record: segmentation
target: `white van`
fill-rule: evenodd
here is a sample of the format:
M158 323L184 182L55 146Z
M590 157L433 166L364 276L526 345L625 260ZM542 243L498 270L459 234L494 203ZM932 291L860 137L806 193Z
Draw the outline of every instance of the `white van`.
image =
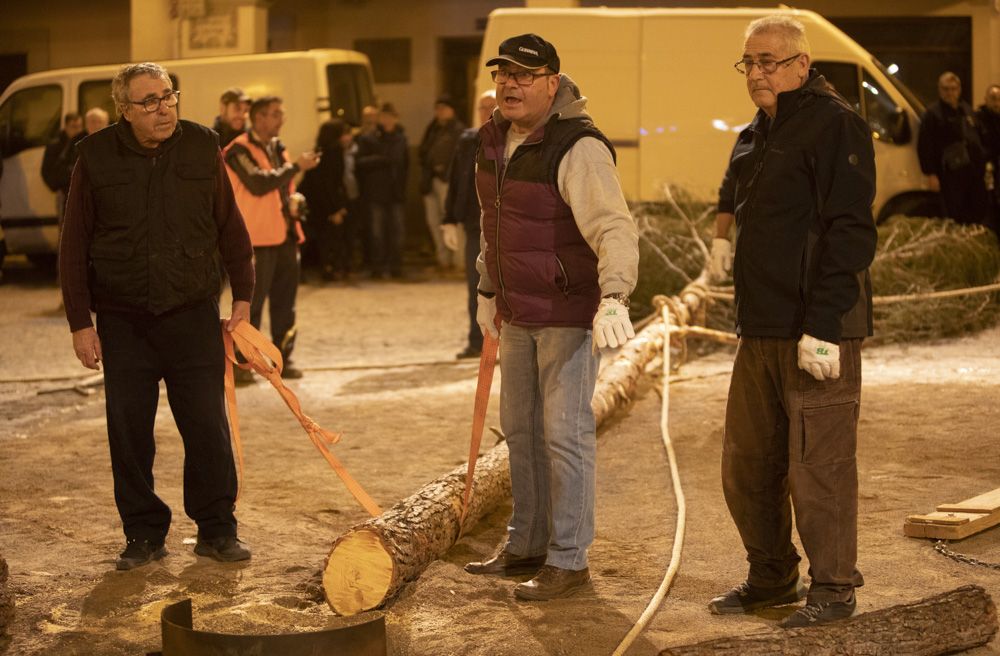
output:
M742 55L745 28L752 19L778 12L789 14L803 23L812 49L813 64L862 115L872 128L877 164L876 217L880 220L896 213L921 213L936 197L925 189L916 153L916 137L923 108L918 99L875 58L823 17L811 11L746 9L498 9L489 14L476 86L480 92L493 87L485 62L496 55L500 42L509 37L533 31L555 45L561 60L561 69L579 85L597 125L614 144L625 196L632 202L663 201L665 185L683 189L702 200L715 200L737 134L750 122L756 110L749 98L743 77L733 67Z
M313 146L320 123L334 116L359 125L362 108L374 101L370 64L366 56L355 51L324 49L295 52L203 58L160 62L167 69L180 93L179 116L211 127L218 113L220 96L228 87L239 86L250 96L275 95L283 97L286 116L281 138L293 156ZM56 198L39 176L45 144L58 134L63 116L70 111L84 112L94 107L104 107L113 118L116 114L110 95L110 81L121 65L106 65L47 71L24 76L13 82L0 97L0 152L3 156L3 174L0 183L0 220L10 253L26 253L33 259L50 258L57 248Z

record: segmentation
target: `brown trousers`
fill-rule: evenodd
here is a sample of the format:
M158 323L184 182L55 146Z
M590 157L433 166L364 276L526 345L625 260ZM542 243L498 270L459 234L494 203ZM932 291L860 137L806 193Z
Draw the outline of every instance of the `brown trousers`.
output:
M857 569L857 479L856 448L861 378L861 338L840 342L841 378L819 382L797 366L797 339L742 338L737 349L727 406L721 473L726 501L748 555L750 585L765 587L788 585L798 577L799 556L791 540L793 506L796 525L810 565L809 601L846 601L864 581Z

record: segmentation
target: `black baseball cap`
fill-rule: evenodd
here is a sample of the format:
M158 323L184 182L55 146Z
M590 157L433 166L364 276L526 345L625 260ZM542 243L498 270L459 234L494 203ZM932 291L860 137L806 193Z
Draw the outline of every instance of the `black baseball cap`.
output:
M498 56L486 62L486 66L494 66L504 61L508 61L526 68L533 69L547 67L557 74L560 68L560 61L554 46L537 35L531 33L509 38L500 43Z
M220 101L224 104L229 104L239 102L250 103L251 99L241 88L233 87L226 90L221 96Z

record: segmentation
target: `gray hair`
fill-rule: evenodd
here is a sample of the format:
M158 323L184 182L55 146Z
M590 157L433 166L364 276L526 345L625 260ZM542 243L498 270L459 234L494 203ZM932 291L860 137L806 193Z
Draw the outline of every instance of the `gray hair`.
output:
M812 54L803 24L793 17L783 14L773 14L752 21L747 27L745 33L745 40L758 33L776 33L784 40L789 54L801 53L808 56Z
M166 69L158 64L150 62L123 65L112 80L111 87L113 101L120 112L130 101L128 94L129 83L135 78L144 75L163 80L172 88L172 83Z
M953 82L961 85L961 80L958 75L950 71L946 71L939 76L938 81L938 86L947 82Z

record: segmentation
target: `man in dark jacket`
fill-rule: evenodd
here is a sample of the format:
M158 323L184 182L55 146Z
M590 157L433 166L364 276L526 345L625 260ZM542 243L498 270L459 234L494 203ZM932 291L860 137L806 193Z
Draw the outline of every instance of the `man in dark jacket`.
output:
M83 130L83 118L77 112L69 112L64 118L64 128L60 132L57 138L50 142L44 150L41 171L42 178L51 191L56 192L57 204L57 216L61 224L63 216L66 198L69 189L71 175L78 156L76 144L86 135Z
M984 184L985 164L986 160L976 127L973 110L970 105L961 99L961 82L957 75L946 71L939 77L938 88L940 99L928 106L922 118L918 138L918 153L921 169L926 176L931 190L940 192L947 216L960 223L982 223L987 218L988 198Z
M482 353L483 335L477 321L478 296L477 291L479 276L475 265L480 249L480 219L481 211L475 185L475 171L476 155L479 144L479 128L470 128L462 132L450 168L448 191L445 204L445 215L441 226L443 242L448 249L457 252L461 246L460 231L464 231L465 270L468 287L467 299L470 322L467 347L457 355L458 359L477 357ZM480 126L488 122L497 105L495 91L490 89L478 98L477 110Z
M518 600L544 600L567 596L590 582L588 552L594 537L596 424L591 404L602 347L616 348L635 335L628 314L628 297L636 284L639 254L637 229L623 196L614 161L614 149L586 112L586 99L572 80L561 72L556 47L535 34L524 34L501 42L498 56L490 60L499 109L481 129L475 182L482 205L482 220L478 320L482 332L500 340L501 394L499 419L509 447L513 508L506 536L491 557L465 565L471 574L511 576L530 573L534 578L513 587Z
M1000 85L993 84L987 90L984 104L979 107L976 113L976 119L987 162L991 169L986 177L991 197L991 227L1000 235Z
M220 98L220 109L212 128L219 134L220 146L224 148L237 137L247 131L247 117L251 101L250 97L236 86L225 91Z
M725 498L751 563L747 580L709 602L712 613L740 613L797 602L806 592L799 579L799 556L791 541L792 507L812 578L806 605L781 622L783 627L809 627L850 616L856 608L854 589L864 582L856 568L857 474L855 450L861 379L861 342L872 330L869 270L878 238L870 208L875 194L875 163L870 131L863 120L810 65L809 45L802 24L791 17L776 15L756 20L748 26L743 58L736 64L759 111L735 144L719 204L718 235L725 236L735 215L736 237L734 272L739 343L734 364L725 423L722 470Z
M443 242L441 227L448 190L449 169L459 138L465 127L456 117L454 102L449 96L445 95L438 98L434 107L435 117L427 126L418 149L421 170L420 191L424 199L425 219L434 245L437 264L444 269L458 264L459 258Z
M378 115L378 125L373 132L360 135L358 139L358 150L355 161L361 188L362 199L368 207L372 238L371 273L373 278L402 277L402 250L405 226L404 206L408 163L408 144L402 127L398 122L398 114L392 103L383 103Z
M154 492L153 466L156 447L153 432L161 379L165 382L170 405L185 448L184 509L199 528L194 553L224 562L250 559L250 551L238 539L234 507L237 483L224 404L224 350L217 297L221 284L220 262L226 267L233 293L232 314L223 324L229 330L248 318L254 280L250 239L234 200L214 131L177 118L178 96L165 69L155 63L125 65L112 80L112 94L122 118L114 125L80 142L80 158L74 170L60 246L61 286L75 353L84 366L98 370L103 361L109 439L115 496L127 543L116 564L119 570L133 569L163 557L172 511ZM96 311L97 330L91 320L91 309Z

